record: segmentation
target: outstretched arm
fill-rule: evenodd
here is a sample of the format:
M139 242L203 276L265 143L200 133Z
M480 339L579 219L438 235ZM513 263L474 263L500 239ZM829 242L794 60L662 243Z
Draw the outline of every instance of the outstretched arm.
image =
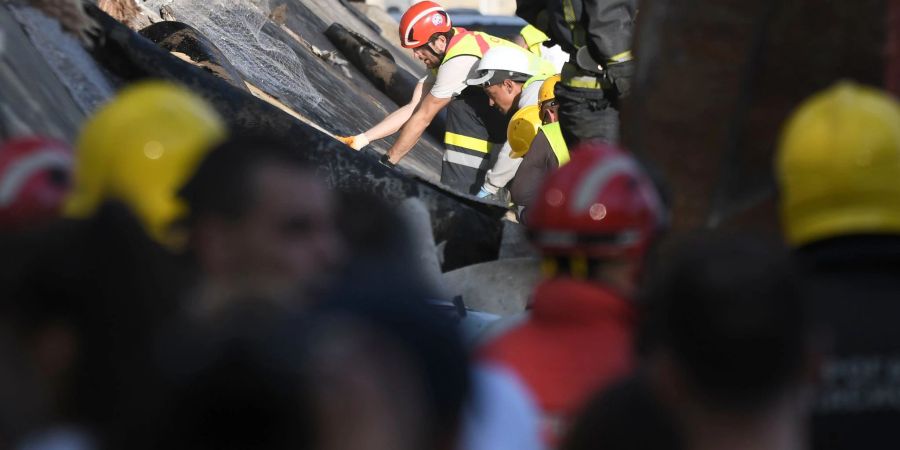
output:
M427 93L422 99L418 106L403 126L400 132L400 136L392 147L388 150L387 155L388 161L392 164L396 164L412 149L438 112L449 104L452 98L442 98L434 97L431 93Z
M422 82L416 84L410 102L391 113L371 128L360 134L355 136L341 137L339 139L352 148L359 150L367 145L372 141L384 138L395 133L409 120L422 98L422 95L426 88L430 90L431 84L426 85Z

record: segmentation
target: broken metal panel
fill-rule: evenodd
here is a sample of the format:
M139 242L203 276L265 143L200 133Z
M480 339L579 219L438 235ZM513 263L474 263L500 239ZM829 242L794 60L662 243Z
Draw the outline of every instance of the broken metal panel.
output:
M295 32L303 36L305 31L323 37L326 27L333 23L339 23L388 49L398 64L418 77L425 75L425 67L413 58L410 51L393 45L361 21L343 5L337 4L332 0L269 0L271 10L282 4L287 5L288 18L285 24ZM395 30L381 30L385 33L399 33ZM304 21L309 25L315 25L311 28L304 27ZM309 21L309 17L316 17L318 21Z
M220 78L224 79L236 88L246 90L247 88L239 72L230 62L216 45L205 36L189 25L180 22L170 21L163 21L148 26L139 31L141 35L149 39L167 51L183 53L191 57L191 60Z
M130 30L95 8L89 8L89 12L102 26L102 34L93 51L95 56L106 68L127 80L155 77L178 80L192 90L210 101L236 131L252 131L286 139L295 142L329 185L339 190L369 192L396 204L408 197L417 197L425 203L431 216L435 240L447 242L443 269L448 270L478 262L496 259L500 243L501 220L506 208L465 196L383 166L369 153L354 152L335 140L246 92L234 88L226 82L202 70L181 61Z
M281 26L266 18L266 12L242 0L217 0L208 4L199 0L177 0L167 4L179 20L195 27L220 48L242 74L243 78L288 107L307 121L313 123L334 135L354 135L369 128L397 108L396 104L372 86L363 74L341 59L340 55L327 39L316 30L326 26L307 9L287 2L282 9L267 14L285 25ZM434 139L425 135L400 165L427 180L434 182L439 180L442 153ZM371 143L371 149L383 154L395 140L394 136ZM295 33L288 25L299 16L307 27ZM230 7L219 11L214 8Z
M770 0L759 2L732 0L671 0L642 2L636 47L638 69L633 93L623 112L623 143L661 171L673 193L673 225L677 231L703 226L746 227L776 231L772 161L780 127L790 111L808 96L842 78L880 86L884 80L885 0L863 0L851 2L826 2L807 0Z

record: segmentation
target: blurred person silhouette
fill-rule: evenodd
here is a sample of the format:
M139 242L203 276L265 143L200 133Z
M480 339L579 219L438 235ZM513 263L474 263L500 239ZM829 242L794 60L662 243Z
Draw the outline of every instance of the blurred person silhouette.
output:
M63 206L63 219L45 228L7 236L0 243L0 285L10 338L21 352L21 373L31 373L28 383L36 383L43 406L19 445L28 449L50 444L79 446L91 441L101 447L107 444L108 431L141 414L154 400L155 371L149 357L156 329L174 313L184 278L184 267L171 251L179 239L168 234L169 226L183 210L174 197L175 190L209 146L226 135L223 123L211 106L182 87L167 82L147 81L126 87L84 124L78 139L74 165L74 185ZM16 404L3 404L1 408L18 409Z
M336 201L299 150L286 142L259 136L235 136L210 151L180 192L180 196L190 208L183 227L187 229L189 254L199 268L198 280L187 307L200 316L212 315L231 299L252 298L274 302L289 310L306 306L321 298L336 274L342 260L344 246L335 222Z
M361 448L376 450L408 450L419 449L454 450L458 448L465 404L470 400L471 385L468 358L456 325L415 295L399 295L393 290L374 289L368 292L344 296L322 304L307 320L307 325L294 328L308 330L310 365L315 371L311 379L316 391L321 417L321 448L329 450L351 450ZM347 423L355 424L348 431Z
M191 321L178 321L161 334L159 358L165 383L159 394L166 400L159 403L151 419L133 429L118 429L117 442L122 448L143 449L181 449L204 450L254 449L265 450L316 449L320 422L317 418L305 353L309 350L303 336L289 327L294 323L283 317L273 315L265 302L232 302L222 314L222 320L212 327L199 327Z
M815 378L821 359L820 339L814 323L805 310L803 290L785 250L759 238L706 235L702 238L687 239L675 250L648 288L641 328L641 348L646 356L647 377L651 393L670 410L681 430L682 441L674 443L689 449L807 449L809 418L812 406Z
M895 428L900 419L900 338L896 331L896 320L900 313L900 182L900 105L894 97L883 91L849 82L841 82L813 96L798 107L784 126L776 155L776 174L780 189L780 209L783 232L813 292L814 311L830 330L833 350L824 367L813 423L814 449L894 449L900 447L900 435Z
M672 411L660 402L645 377L640 372L597 393L578 415L560 447L563 450L680 450L684 448L681 432Z
M462 336L464 344L474 341L487 320L486 314L467 310L463 304L445 301L439 288L428 275L423 273L422 261L414 246L411 219L403 214L416 213L415 208L394 208L379 197L359 192L342 193L338 224L347 244L347 262L332 298L364 298L375 292L384 299L401 298L416 299L439 318L450 322ZM538 417L536 408L526 389L517 378L495 368L473 367L471 375L471 393L463 411L462 428L457 447L461 450L536 450L542 448L537 435ZM423 205L421 212L428 215Z
M481 349L480 358L485 364L495 364L509 369L521 378L532 394L543 413L543 432L547 443L556 446L576 414L595 391L628 374L634 366L632 351L636 312L632 298L636 291L645 255L665 221L665 213L654 186L635 160L621 149L591 142L574 153L571 162L550 175L541 190L529 218L528 227L531 240L544 256L543 269L547 278L536 288L530 316L526 321L490 342Z

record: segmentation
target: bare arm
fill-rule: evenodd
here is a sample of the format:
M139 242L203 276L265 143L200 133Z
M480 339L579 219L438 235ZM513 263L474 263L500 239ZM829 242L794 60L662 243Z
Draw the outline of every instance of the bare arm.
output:
M380 122L365 132L366 137L371 141L384 138L397 132L409 120L422 98L423 92L425 92L425 85L422 83L417 83L410 102L396 110L387 116ZM429 90L432 85L428 85Z
M449 104L452 98L438 98L428 93L422 99L418 106L403 126L399 137L393 146L388 150L387 155L390 162L396 164L412 149L438 112Z

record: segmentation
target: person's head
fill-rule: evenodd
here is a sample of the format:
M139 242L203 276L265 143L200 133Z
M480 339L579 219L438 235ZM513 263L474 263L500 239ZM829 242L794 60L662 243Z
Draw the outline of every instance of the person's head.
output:
M780 206L782 223L787 242L794 248L830 238L849 235L900 234L900 106L896 99L882 91L848 82L842 82L808 99L795 111L784 127L776 155L776 173L780 188Z
M559 106L555 96L555 87L561 79L561 75L557 74L545 80L542 85L539 92L539 98L540 116L544 124L556 123L559 119L558 112Z
M399 31L401 46L412 49L416 58L420 60L430 69L435 69L441 65L454 32L452 28L450 17L442 6L434 2L426 0L413 5L402 15L399 26Z
M259 136L239 136L230 139L212 150L200 164L195 174L179 192L189 207L188 225L190 232L190 247L207 282L222 288L229 294L282 300L289 296L301 301L308 300L325 285L341 258L342 247L334 221L334 198L303 157L302 152L286 142Z
M538 106L533 105L529 105L518 110L512 117L509 122L507 130L507 140L510 145L510 157L515 158L522 158L529 150L532 142L538 132L541 125Z
M171 233L171 225L185 214L184 205L176 198L176 191L190 176L199 161L211 147L226 137L226 127L218 113L205 101L185 88L166 81L144 81L128 86L86 122L78 139L74 175L74 187L64 206L64 216L84 219L92 216L105 201L117 201L125 204L139 219L150 236L171 247L178 247L183 239Z
M645 312L639 335L643 354L647 355L652 379L666 402L687 412L698 411L745 414L765 413L786 398L800 398L814 377L816 355L814 351L813 328L805 311L803 293L785 249L761 239L747 237L711 236L707 233L680 243L650 284L644 299Z
M550 174L545 181L530 211L526 222L531 240L544 256L544 270L547 275L566 276L603 283L630 297L633 293L645 254L666 222L666 213L655 186L635 159L621 149L598 142L587 142L576 148L569 163Z
M642 374L638 373L595 394L580 412L569 430L561 446L561 450L595 450L600 442L604 450L677 450L685 448L681 432L671 410L661 403L650 385Z
M71 183L72 159L72 150L68 145L51 138L32 136L12 139L0 145L0 231L20 231L44 224L56 218L59 214Z
M469 398L470 386L468 355L460 338L458 327L452 320L431 307L414 293L400 294L388 286L341 297L325 303L309 318L310 323L304 326L310 336L310 362L322 371L312 380L324 408L320 429L323 439L344 444L332 448L339 450L361 448L403 450L423 449L450 450L457 448L464 407ZM357 433L348 437L345 428L348 420L355 425Z
M505 114L515 110L525 82L537 72L538 68L534 66L534 61L527 51L520 48L509 46L495 46L485 53L476 67L477 77L468 80L467 84L482 87L487 95L491 105Z

